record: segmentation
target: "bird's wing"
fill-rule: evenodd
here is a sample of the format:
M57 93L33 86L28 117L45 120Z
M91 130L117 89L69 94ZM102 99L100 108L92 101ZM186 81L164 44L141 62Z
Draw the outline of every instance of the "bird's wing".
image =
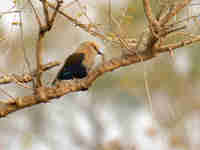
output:
M80 76L84 76L85 74L85 72L81 70L83 70L83 68L81 64L84 58L84 54L82 53L75 53L71 55L66 59L66 60L63 66L58 73L56 78L59 80L68 80L72 79L77 76L77 72L83 72L84 75L81 74Z
M85 58L85 54L83 53L75 53L71 55L70 55L66 61L64 67L66 69L65 72L69 71L69 72L73 74L71 75L75 78L82 78L86 76L87 76L87 70L86 66L83 65L83 61Z
M82 53L75 53L71 55L66 59L64 66L65 67L66 67L76 64L81 64L84 59L84 54Z

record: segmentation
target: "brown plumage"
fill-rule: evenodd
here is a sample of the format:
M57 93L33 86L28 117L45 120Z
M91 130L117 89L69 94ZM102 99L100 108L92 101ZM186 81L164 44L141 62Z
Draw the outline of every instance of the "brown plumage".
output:
M99 47L93 42L87 41L80 44L80 45L73 54L72 54L66 59L64 64L62 68L61 68L52 84L56 84L54 83L59 80L63 80L80 79L86 77L88 73L91 69L95 62L95 58L98 54L101 55L103 54L99 51Z

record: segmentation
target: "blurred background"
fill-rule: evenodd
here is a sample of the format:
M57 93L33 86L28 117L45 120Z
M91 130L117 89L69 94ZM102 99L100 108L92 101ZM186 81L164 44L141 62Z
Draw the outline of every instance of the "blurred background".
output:
M200 61L199 44L192 44L194 45L181 48L176 50L173 57L166 53L144 63L136 64L118 69L112 72L105 74L96 81L88 91L71 93L58 99L46 104L42 104L18 111L0 119L0 150L52 150L59 149L82 150L180 150L198 150L200 145L200 103L199 99L200 81L200 70L199 65ZM35 69L36 64L35 59L35 48L38 32L38 28L35 17L27 0L9 0L0 2L0 69L1 75L14 73L19 74L29 72L25 62L23 49L25 49L26 53L31 64L31 70ZM66 0L62 9L70 15L78 19L84 23L94 23L98 25L102 31L107 33L118 32L125 37L130 38L137 38L147 25L143 11L142 0L111 0L111 9L113 17L120 22L121 28L124 31L119 31L117 25L108 18L109 4L109 0L82 0L78 3L71 0ZM45 42L44 64L55 60L63 62L82 41L91 40L95 41L99 44L107 59L121 55L122 49L109 43L93 37L79 28L73 25L65 18L58 15L52 30L46 35ZM28 95L32 94L32 90L23 88L13 83L14 84L1 85L0 88L5 90L14 97ZM191 5L180 14L177 18L186 18L186 17L199 14L200 6L198 0L193 0ZM50 85L61 65L44 73L44 80L46 84ZM146 72L151 96L152 96L152 111L150 110L144 82L144 72ZM194 34L198 34L200 25L192 21L188 21L186 30ZM41 6L38 0L31 0L42 17ZM159 9L158 0L152 0L152 5L155 12ZM17 13L9 13L18 9L22 10L21 16ZM9 98L1 92L0 96L1 100ZM22 18L23 32L21 32L19 23ZM81 14L85 11L90 19ZM176 1L164 0L167 4ZM97 57L98 64L101 60Z

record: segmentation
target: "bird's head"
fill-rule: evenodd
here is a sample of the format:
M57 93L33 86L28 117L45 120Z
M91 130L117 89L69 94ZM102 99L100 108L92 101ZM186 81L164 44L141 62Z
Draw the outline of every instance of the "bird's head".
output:
M103 54L99 49L99 47L96 43L92 42L88 42L88 44L91 48L92 46L92 49L96 51L98 55L102 55Z
M94 42L88 41L81 43L79 48L81 52L82 51L85 53L92 53L96 55L103 55L103 54L100 50L98 45Z

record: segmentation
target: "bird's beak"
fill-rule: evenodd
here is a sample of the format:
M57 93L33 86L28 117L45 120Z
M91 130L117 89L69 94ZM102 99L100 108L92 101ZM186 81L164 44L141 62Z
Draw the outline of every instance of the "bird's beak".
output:
M103 55L103 53L99 51L98 50L98 55Z

